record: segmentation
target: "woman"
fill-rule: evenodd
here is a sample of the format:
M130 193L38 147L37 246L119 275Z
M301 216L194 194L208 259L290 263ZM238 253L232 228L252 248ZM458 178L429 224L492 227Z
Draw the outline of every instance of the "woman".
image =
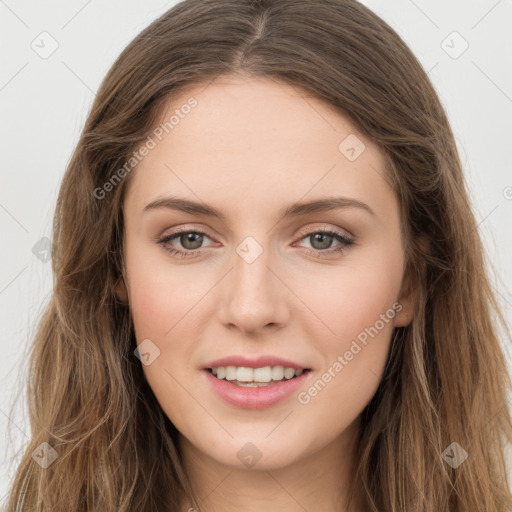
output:
M512 426L506 403L510 381L496 331L501 317L485 272L484 257L454 141L446 116L424 70L397 34L379 18L356 1L185 0L150 25L123 52L103 81L60 189L54 224L54 292L34 342L30 391L33 438L17 471L8 510L225 511L238 510L415 511L511 510L512 498L506 480L504 449L511 438Z

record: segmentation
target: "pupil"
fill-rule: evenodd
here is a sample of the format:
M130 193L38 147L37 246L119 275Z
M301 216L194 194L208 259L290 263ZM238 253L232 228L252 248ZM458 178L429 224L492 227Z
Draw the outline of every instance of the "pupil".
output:
M197 233L189 233L182 235L180 241L185 249L196 249L200 247L202 243L202 240L203 236ZM188 245L191 244L192 246ZM199 239L199 244L198 242Z
M317 249L324 249L328 248L331 244L332 240L332 235L330 235L322 233L316 233L318 234L313 235L313 241L315 242L319 241L320 243L320 247L315 247L315 244L313 244L313 247ZM324 241L327 240L327 243Z

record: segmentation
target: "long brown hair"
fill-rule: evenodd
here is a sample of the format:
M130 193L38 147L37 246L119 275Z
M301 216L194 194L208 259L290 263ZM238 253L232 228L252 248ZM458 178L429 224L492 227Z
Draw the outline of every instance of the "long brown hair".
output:
M162 15L133 40L115 62L100 87L62 183L54 217L53 262L54 290L33 342L30 364L29 400L32 437L17 470L10 495L9 510L58 511L177 511L185 496L200 510L185 471L178 443L178 433L157 402L133 353L136 343L129 308L117 300L113 290L123 271L123 196L134 171L125 171L118 182L106 188L155 126L166 102L188 87L232 74L265 77L305 90L335 107L381 148L401 209L402 227L406 243L406 272L417 292L415 317L409 326L395 329L385 374L375 395L363 413L354 481L362 488L367 511L503 512L512 510L512 498L506 479L505 448L512 439L512 423L507 406L510 381L497 329L507 327L495 301L486 268L485 255L471 208L456 146L445 112L424 70L400 37L380 18L354 0L185 0ZM46 469L35 463L32 454L45 442L59 455ZM462 454L469 457L456 468L446 461Z

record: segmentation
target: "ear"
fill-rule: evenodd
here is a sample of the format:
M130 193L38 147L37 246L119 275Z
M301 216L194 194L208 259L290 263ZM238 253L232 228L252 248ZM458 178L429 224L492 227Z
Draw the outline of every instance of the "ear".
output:
M122 277L121 276L115 286L115 293L117 297L122 303L127 304L128 304L128 294L126 286Z
M394 323L395 327L404 327L410 324L414 316L415 307L417 299L417 286L413 279L412 280L411 272L407 272L403 279L402 286L398 303L402 306L400 310L396 312ZM423 236L417 239L418 252L424 256L428 255L430 245L427 239ZM423 275L425 271L425 260L423 260L421 266Z
M398 302L402 309L397 308L394 321L394 327L404 327L410 324L414 316L415 292L410 275L404 277L405 278L402 284L402 288Z

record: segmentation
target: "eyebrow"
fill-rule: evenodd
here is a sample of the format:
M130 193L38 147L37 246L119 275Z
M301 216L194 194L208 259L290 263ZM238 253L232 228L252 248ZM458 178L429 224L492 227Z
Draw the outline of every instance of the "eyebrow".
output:
M356 199L345 197L329 197L305 202L296 202L286 206L280 210L278 215L279 221L285 219L292 218L314 213L324 212L347 208L358 208L376 217L375 212L366 204ZM176 197L165 197L153 201L144 207L143 212L164 208L182 212L195 216L204 216L213 218L217 218L225 222L228 216L226 213L205 203L193 201L188 199Z

